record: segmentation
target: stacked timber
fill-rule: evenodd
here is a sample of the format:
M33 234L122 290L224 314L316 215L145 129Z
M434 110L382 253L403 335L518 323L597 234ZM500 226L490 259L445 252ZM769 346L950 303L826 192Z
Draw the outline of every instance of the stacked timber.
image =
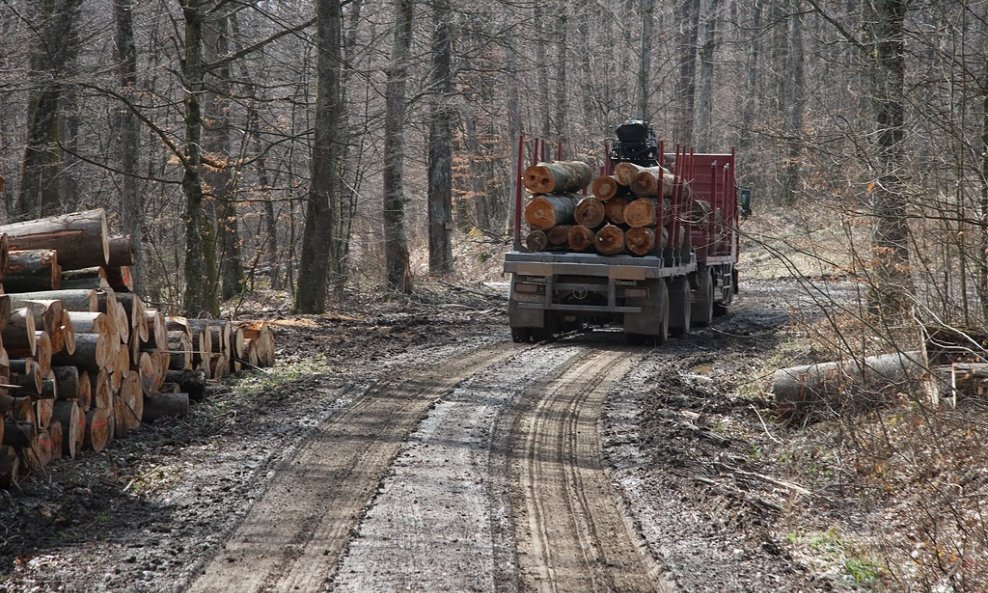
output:
M75 457L85 450L100 452L112 441L138 429L144 421L188 413L190 399L202 399L205 382L248 368L274 365L274 338L265 322L234 323L224 320L206 320L171 317L148 307L132 289L133 247L128 237L109 237L104 210L92 210L0 226L0 488L6 488L24 472L40 471L54 459Z
M532 195L524 210L524 218L530 229L524 241L529 251L546 251L595 252L605 255L629 254L639 256L659 254L667 248L682 249L688 239L688 225L703 224L712 217L709 202L693 198L690 185L662 166L642 167L632 163L623 162L616 165L612 174L599 176L591 181L589 166L574 162L540 163L525 170L524 185ZM687 205L674 212L672 206L674 196L676 203ZM589 184L590 196L574 193L586 191Z

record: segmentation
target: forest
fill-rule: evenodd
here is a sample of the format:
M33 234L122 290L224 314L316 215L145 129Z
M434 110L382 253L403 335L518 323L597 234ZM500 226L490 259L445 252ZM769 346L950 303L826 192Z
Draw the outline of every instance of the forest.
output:
M496 250L506 240L517 135L539 136L562 145L566 156L602 163L604 140L628 117L650 120L666 144L739 152L739 184L753 190L761 213L817 210L850 256L840 262L851 274L863 274L887 299L906 301L940 319L976 323L988 307L988 217L985 5L971 2L737 0L493 2L481 6L449 0L427 2L184 0L4 0L0 6L0 170L5 218L15 220L104 206L140 246L140 286L153 302L169 309L216 314L220 302L262 284L294 293L296 310L315 312L354 283L411 291L413 278L456 273L455 246L480 242Z

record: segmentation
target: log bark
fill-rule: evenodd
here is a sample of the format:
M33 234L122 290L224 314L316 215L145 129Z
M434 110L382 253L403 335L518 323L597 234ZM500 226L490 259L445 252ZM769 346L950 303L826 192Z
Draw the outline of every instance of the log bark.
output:
M607 224L596 233L595 240L595 247L598 253L605 255L615 255L625 252L625 246L624 231L618 226Z
M684 217L686 222L693 224L710 224L712 220L712 206L708 201L694 198L691 202L690 209Z
M109 340L114 340L119 341L116 318L100 312L69 311L68 314L70 324L75 334L96 334L105 336Z
M18 358L35 355L36 349L36 331L33 313L26 307L22 307L11 312L7 325L2 334L2 343L9 355Z
M166 372L166 382L178 385L180 390L189 394L190 398L194 401L201 401L205 395L207 380L204 372L200 370L173 371Z
M529 232L525 240L525 244L529 251L538 252L546 250L549 244L546 232L541 230L536 229Z
M59 366L51 368L51 375L54 380L57 398L61 400L78 400L80 395L80 374L78 368L73 366Z
M536 195L526 206L524 210L524 217L526 222L531 228L546 231L557 225L570 224L574 221L573 215L580 196L566 194L560 195Z
M523 179L525 187L533 194L542 194L578 191L586 187L592 181L593 169L589 164L579 161L558 161L551 163L539 163L525 169Z
M54 407L53 421L60 425L63 438L63 447L62 452L73 460L79 452L79 448L84 436L79 434L80 430L85 430L85 416L81 408L76 401L56 401Z
M605 216L605 208L604 203L593 197L585 197L579 201L574 211L573 219L576 224L580 224L590 228L596 228L603 224Z
M109 339L103 334L87 333L80 333L75 336L76 340L76 347L72 355L64 351L53 355L52 364L56 366L73 365L89 371L98 371L105 366L115 353Z
M143 416L144 421L152 422L164 417L183 417L188 414L190 406L190 401L189 394L180 392L162 392L145 397L144 401Z
M69 290L74 289L109 289L110 285L107 279L106 269L100 266L80 269L78 270L66 271L61 274L61 288Z
M2 445L23 449L29 447L37 431L35 423L7 418L4 421L4 427L2 437Z
M773 376L772 390L780 412L802 417L818 413L839 413L844 411L874 409L890 401L897 394L915 385L927 390L931 387L923 381L926 370L921 351L887 354L852 360L831 362L801 366L777 370Z
M60 288L61 272L58 263L57 252L49 249L35 249L37 250L10 251L8 269L3 281L4 290L9 293L15 293L33 291L55 290Z
M6 326L12 309L12 300L10 295L4 294L0 296L0 334Z
M108 240L109 254L107 264L110 267L131 266L136 264L135 254L132 241L130 235L110 237Z
M61 301L64 309L72 311L98 311L98 305L99 301L97 291L92 289L84 289L80 290L69 290L43 291L19 293L12 297L13 300L18 302L25 301L52 301L56 300Z
M111 433L112 410L105 408L94 408L86 412L85 418L86 426L84 437L84 447L97 453L103 451L109 442Z
M0 233L8 234L10 250L52 249L57 251L59 263L65 271L88 267L106 265L109 257L109 245L107 237L107 225L105 213L102 209L92 210L4 225L0 226Z
M184 370L192 368L193 360L193 345L187 333L179 331L174 332L168 332L168 341L169 363L168 368L175 370Z
M627 186L621 185L618 180L614 175L596 177L592 184L592 195L598 199L605 202L627 191Z
M63 303L59 300L26 300L15 297L9 300L16 308L30 308L35 320L35 326L40 320L40 327L51 335L57 332L62 327L63 311Z
M37 395L41 393L43 386L43 379L45 374L41 372L40 364L32 358L24 358L22 359L14 359L8 360L8 368L10 369L9 378L11 384L19 386L26 390L25 393L29 393L33 395Z
M568 231L567 240L567 247L573 251L586 251L593 248L596 239L594 231L583 225L572 225Z

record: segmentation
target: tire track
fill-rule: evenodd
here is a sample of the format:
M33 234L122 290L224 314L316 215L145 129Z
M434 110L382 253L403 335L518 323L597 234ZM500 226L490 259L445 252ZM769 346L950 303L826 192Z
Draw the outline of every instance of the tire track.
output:
M518 416L512 428L512 482L519 487L513 501L519 569L524 590L558 593L575 591L614 592L669 592L674 589L663 578L659 567L623 511L621 502L614 490L601 458L599 426L602 404L608 392L641 356L625 350L601 351L593 350L575 362L559 375L529 389L526 395L536 401Z
M517 352L510 344L504 344L469 353L458 360L454 371L441 364L401 371L375 384L351 406L328 419L296 455L277 469L265 494L253 506L247 516L187 591L195 593L244 592L293 592L322 590L355 528L407 435L415 428L433 404L463 380Z

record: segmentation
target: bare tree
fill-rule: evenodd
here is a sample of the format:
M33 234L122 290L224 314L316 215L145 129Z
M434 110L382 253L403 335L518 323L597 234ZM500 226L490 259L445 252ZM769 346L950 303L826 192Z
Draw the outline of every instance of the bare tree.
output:
M406 198L403 178L405 157L404 129L407 108L406 101L406 89L411 53L411 43L413 31L414 0L395 0L395 25L391 55L387 76L384 140L383 209L386 283L389 288L402 292L411 292L412 285L405 217Z
M317 71L318 70L314 137L312 145L311 178L306 210L306 222L303 232L303 243L295 305L296 311L303 313L322 313L325 309L327 292L330 248L330 228L332 194L338 187L338 154L340 142L340 113L337 102L340 98L340 68L341 4L339 0L319 0L316 5L317 41L318 50Z
M430 117L428 169L429 270L433 275L449 275L453 270L451 233L452 229L452 127L451 123L452 77L451 65L452 47L450 27L451 13L448 0L434 0L433 5L433 24L431 84L433 94Z

